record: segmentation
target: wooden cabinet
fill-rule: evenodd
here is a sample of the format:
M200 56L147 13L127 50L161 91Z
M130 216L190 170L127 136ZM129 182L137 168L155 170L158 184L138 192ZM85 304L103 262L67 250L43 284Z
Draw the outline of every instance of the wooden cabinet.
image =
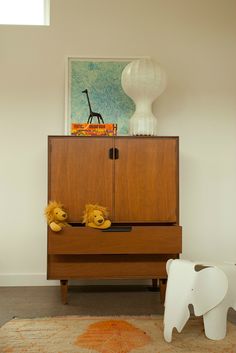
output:
M178 152L178 140L175 138L140 138L116 138L115 145L118 151L118 158L114 164L114 221L119 222L177 222L178 174L177 154Z
M49 162L48 166L49 184L48 200L61 201L67 209L72 227L66 228L59 233L53 233L49 228L48 233L48 279L61 279L63 302L67 302L67 280L73 278L141 278L166 279L165 262L170 257L177 257L181 250L181 229L179 225L178 158L178 137L90 137L50 136L49 141ZM132 230L128 232L105 232L84 227L81 223L84 208L86 203L97 203L108 207L113 225L132 225Z
M84 207L86 203L99 203L102 205L106 205L111 212L113 208L113 168L113 160L109 158L109 151L113 146L113 140L109 138L75 137L53 137L49 138L49 199L61 200L67 209L70 217L70 222L81 222Z

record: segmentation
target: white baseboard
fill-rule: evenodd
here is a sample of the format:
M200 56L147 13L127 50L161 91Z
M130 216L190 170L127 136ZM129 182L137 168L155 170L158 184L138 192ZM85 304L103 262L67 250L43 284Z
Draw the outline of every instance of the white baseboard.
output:
M0 274L0 287L23 286L57 286L61 283L57 280L46 280L46 273L8 273L6 274ZM68 282L72 285L151 285L151 280L79 280L81 281L76 280L72 280Z
M44 273L9 273L5 274L0 274L0 287L7 286L5 287L18 286L54 286L59 285L59 281L51 280L50 281L46 279L46 274Z

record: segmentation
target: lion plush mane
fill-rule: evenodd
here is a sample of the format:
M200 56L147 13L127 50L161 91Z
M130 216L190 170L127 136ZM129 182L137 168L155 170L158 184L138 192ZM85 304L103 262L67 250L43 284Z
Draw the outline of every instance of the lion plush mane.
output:
M60 231L63 227L68 226L68 223L66 221L67 217L68 217L61 202L54 201L50 201L48 205L45 209L45 211L44 213L47 220L47 222L50 228L54 231Z

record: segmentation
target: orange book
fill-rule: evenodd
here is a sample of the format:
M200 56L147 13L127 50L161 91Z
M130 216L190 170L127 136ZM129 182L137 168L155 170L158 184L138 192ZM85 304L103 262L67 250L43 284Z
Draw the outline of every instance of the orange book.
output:
M76 136L115 136L117 133L117 124L97 124L79 123L72 123L71 126L71 135Z

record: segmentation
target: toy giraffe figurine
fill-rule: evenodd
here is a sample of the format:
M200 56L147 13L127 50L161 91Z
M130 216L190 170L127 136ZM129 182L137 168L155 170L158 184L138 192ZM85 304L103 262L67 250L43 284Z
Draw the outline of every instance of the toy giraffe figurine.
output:
M88 92L88 90L86 89L81 93L85 93L87 97L89 109L90 112L89 117L87 123L92 123L93 117L97 117L98 123L99 125L102 122L104 125L104 121L100 113L93 112L91 106L89 97Z

